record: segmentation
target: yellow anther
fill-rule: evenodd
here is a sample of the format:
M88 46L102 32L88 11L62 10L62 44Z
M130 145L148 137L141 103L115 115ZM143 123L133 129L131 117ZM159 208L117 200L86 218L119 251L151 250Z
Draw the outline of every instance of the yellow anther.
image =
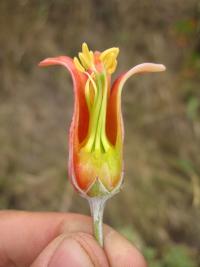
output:
M114 53L116 59L119 53L119 48L114 47L109 49L108 49L102 52L100 56L100 59L103 61L108 55L112 53L113 55Z
M82 52L81 52L77 55L79 55L79 61L77 57L74 58L74 63L77 69L82 72L85 71L87 71L89 68L94 67L94 56L92 51L90 51L86 43L84 42L82 45Z
M94 72L95 70L94 55L92 51L90 51L86 43L84 42L82 45L82 52L78 53L79 59L76 56L74 59L74 63L76 67L79 71L84 72L88 70L88 69L92 69ZM115 47L103 51L100 55L100 59L104 66L107 72L111 74L115 71L117 64L117 63L116 59L119 53L119 48Z
M111 74L114 72L115 72L117 65L117 60L115 59L113 63L108 69L107 71Z
M90 52L86 43L83 43L82 46L82 52L84 56L87 60L87 61L91 63L93 60L93 54L91 50Z
M86 58L85 55L83 53L79 52L78 56L79 54L79 58L83 67L86 69L88 69L90 65L90 61L89 63L87 56Z
M77 57L74 57L74 64L77 69L81 72L84 72L86 70L84 68L79 61Z
M112 48L108 49L101 53L100 58L100 59L103 63L108 73L112 74L115 70L117 65L117 63L116 59L119 53L119 48L113 47L115 48Z
M85 54L89 53L89 50L87 44L84 42L82 45L82 52Z
M108 73L112 74L115 70L117 65L117 61L114 55L111 54L110 56L106 58L106 60L104 64L105 64L105 68L107 69Z
M112 53L110 54L108 54L107 57L105 57L104 61L103 61L106 68L110 68L108 67L112 66L113 63L115 59L115 55Z
M93 51L90 51L90 56L93 63L94 59Z

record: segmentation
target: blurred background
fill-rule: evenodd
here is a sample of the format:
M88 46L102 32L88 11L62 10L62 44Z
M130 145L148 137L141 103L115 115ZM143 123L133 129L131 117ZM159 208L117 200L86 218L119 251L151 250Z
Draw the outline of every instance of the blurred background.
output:
M73 212L89 214L88 203L75 194L67 178L67 162L68 152L67 135L72 115L73 101L72 84L70 76L63 68L53 67L46 69L39 69L37 65L39 61L49 56L66 55L73 57L80 51L82 42L86 41L91 49L101 51L113 46L120 47L119 63L116 75L139 63L148 62L164 63L168 69L165 73L141 75L133 77L127 82L123 92L123 110L125 125L125 181L122 192L110 200L106 208L104 221L122 233L143 251L151 267L200 267L200 92L199 88L200 76L200 0L163 0L159 1L113 0L108 1L98 0L34 0L0 0L0 172L0 209L10 209Z

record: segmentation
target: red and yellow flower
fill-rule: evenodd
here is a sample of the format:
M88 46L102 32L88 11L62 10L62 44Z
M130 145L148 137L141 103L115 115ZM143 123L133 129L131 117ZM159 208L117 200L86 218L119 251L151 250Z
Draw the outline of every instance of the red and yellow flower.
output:
M164 71L165 67L161 64L145 63L138 65L121 75L115 81L111 86L111 74L115 71L117 64L117 57L119 52L119 48L114 47L101 52L97 51L93 52L89 50L87 44L83 42L82 50L77 57L73 59L66 56L61 56L52 58L48 58L40 62L39 66L62 65L67 68L72 77L74 90L74 110L73 117L70 129L69 144L69 173L72 183L78 192L87 197L97 197L112 194L119 190L123 177L123 122L121 108L121 93L124 85L128 78L134 74L142 72L157 72Z

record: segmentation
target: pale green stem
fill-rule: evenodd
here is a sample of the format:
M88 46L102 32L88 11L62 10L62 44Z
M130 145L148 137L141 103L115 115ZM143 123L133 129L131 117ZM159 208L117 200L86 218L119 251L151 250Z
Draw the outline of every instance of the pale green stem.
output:
M88 199L90 207L92 219L93 219L93 230L94 236L100 245L101 246L103 247L103 217L104 209L106 201L109 198L105 197L94 197Z

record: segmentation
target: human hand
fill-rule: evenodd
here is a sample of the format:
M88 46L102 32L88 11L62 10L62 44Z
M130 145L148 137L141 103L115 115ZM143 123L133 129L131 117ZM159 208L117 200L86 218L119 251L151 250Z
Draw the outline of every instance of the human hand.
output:
M91 218L79 214L49 213L10 211L0 211L0 267L77 267L143 267L147 266L143 257L136 248L135 248L124 238L110 227L105 226L104 230L105 234L104 239L104 248L102 249L95 240L92 235L92 225Z

